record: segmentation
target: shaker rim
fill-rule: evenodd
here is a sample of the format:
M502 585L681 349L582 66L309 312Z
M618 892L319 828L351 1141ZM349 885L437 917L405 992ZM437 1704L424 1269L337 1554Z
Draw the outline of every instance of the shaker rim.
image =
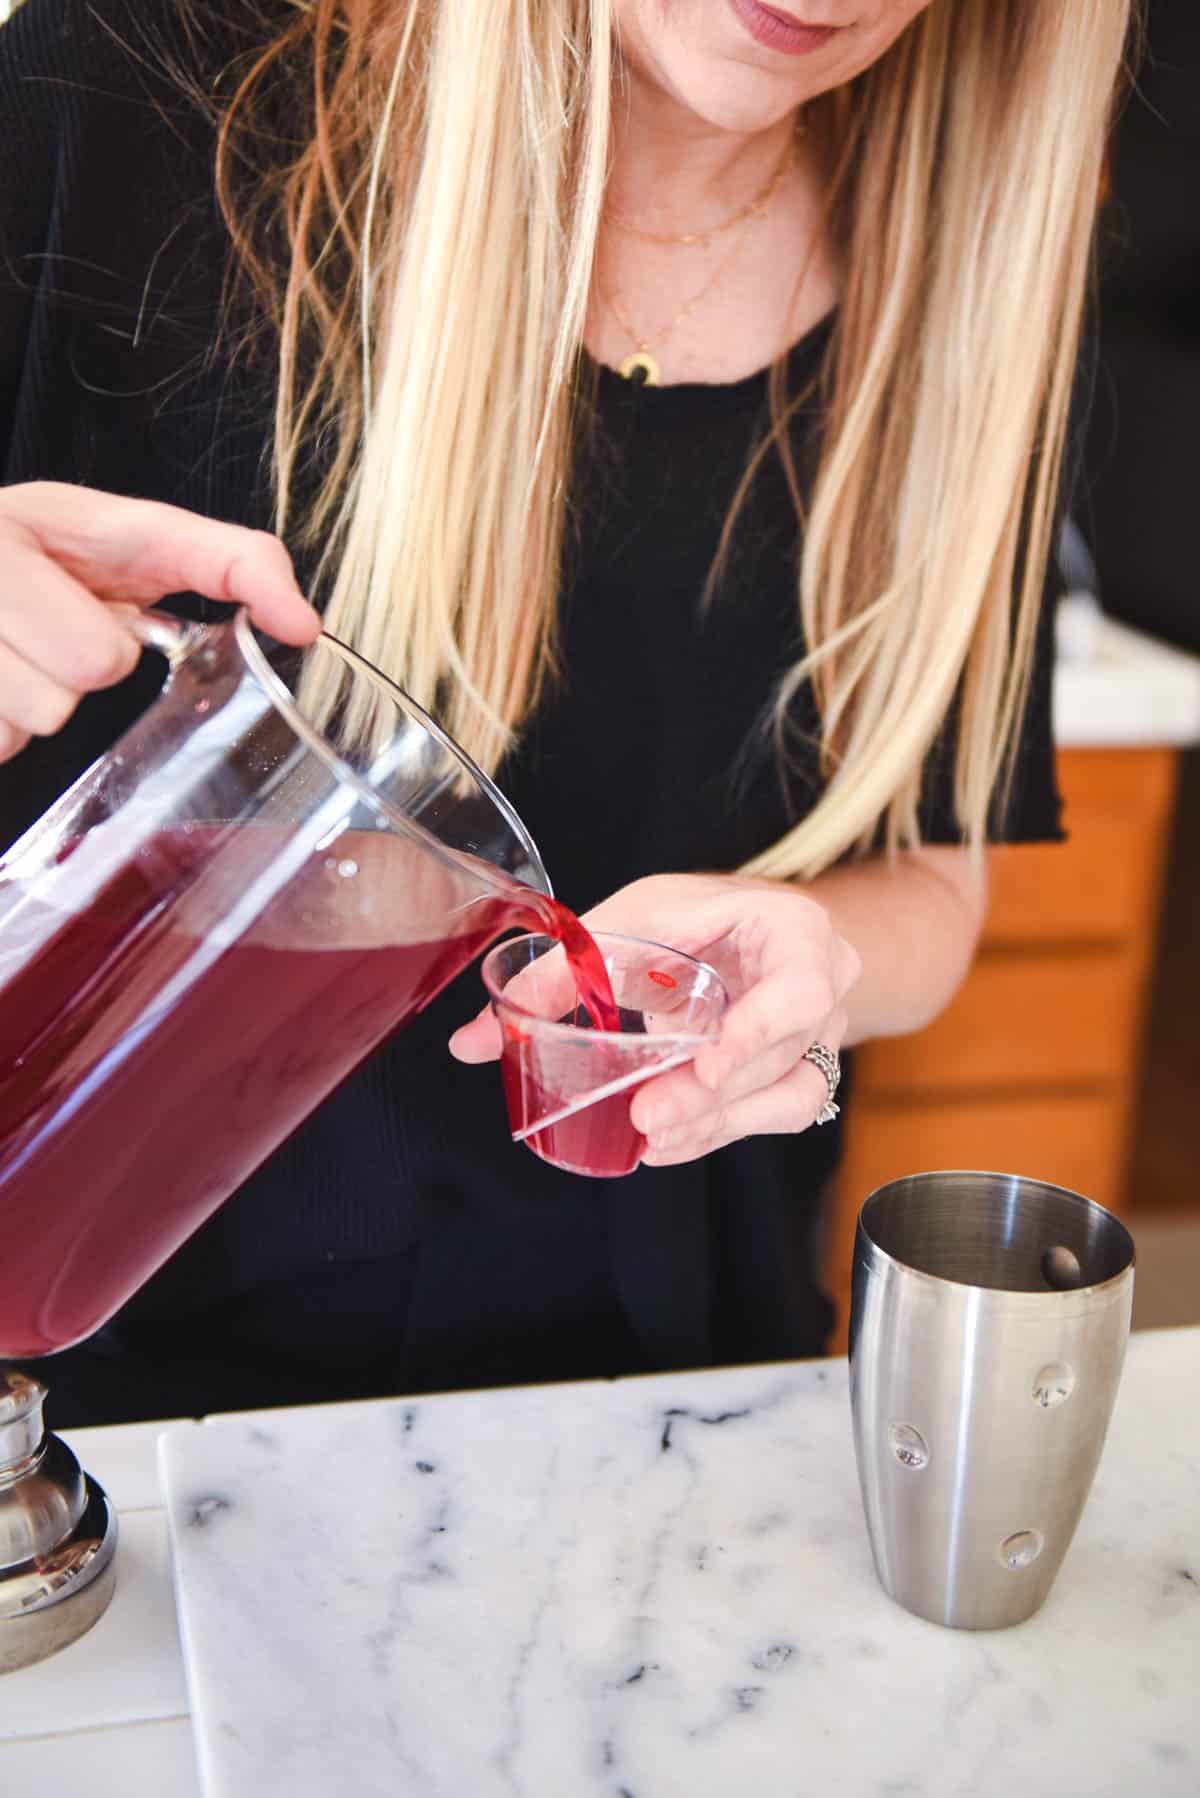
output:
M965 1292L999 1292L1011 1300L1030 1299L1043 1301L1049 1294L1033 1288L995 1287L931 1272L881 1244L871 1232L868 1211L886 1194L923 1183L948 1183L956 1181L1015 1183L1065 1200L1099 1214L1123 1238L1127 1254L1120 1267L1103 1279L1084 1283L1053 1292L1060 1299L1092 1297L1104 1293L1132 1276L1136 1263L1136 1245L1131 1232L1121 1218L1097 1201L1076 1190L1039 1177L989 1169L948 1168L921 1171L887 1180L868 1194L860 1206L856 1223L856 1236L860 1233L871 1251L893 1263L915 1279L942 1287L953 1286Z

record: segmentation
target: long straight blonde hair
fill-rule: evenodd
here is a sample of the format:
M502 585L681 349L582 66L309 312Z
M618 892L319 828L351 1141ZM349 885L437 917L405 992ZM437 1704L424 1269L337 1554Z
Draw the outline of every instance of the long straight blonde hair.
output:
M296 0L288 26L239 67L222 130L218 180L236 242L274 304L279 346L274 465L280 529L321 548L329 625L426 703L485 768L495 770L551 675L580 355L609 160L614 62L612 0L498 0L481 25L478 0L398 0L348 13L342 0ZM956 805L966 841L980 843L1012 762L1052 533L1105 143L1128 25L1128 0L934 0L873 68L806 107L807 140L821 158L846 277L830 350L822 454L807 512L798 604L808 651L778 693L781 740L797 689L812 681L820 711L827 787L813 811L750 865L757 874L806 878L867 843L916 844L923 765L957 699ZM304 125L283 164L264 176L255 137L283 85ZM773 382L780 433L785 398Z

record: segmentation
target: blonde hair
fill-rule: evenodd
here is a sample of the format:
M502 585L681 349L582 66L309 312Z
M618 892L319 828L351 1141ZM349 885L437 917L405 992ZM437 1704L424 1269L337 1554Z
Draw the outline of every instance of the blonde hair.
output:
M341 0L296 0L295 20L242 70L221 137L221 196L245 258L276 298L280 348L274 450L280 528L321 547L329 626L410 689L489 771L512 744L552 670L580 353L609 159L613 62L611 0L505 0L481 28L477 0L391 0L376 13L345 13ZM808 140L822 159L846 278L831 348L827 424L807 516L799 601L808 653L779 691L780 742L797 689L811 680L820 709L827 788L811 813L749 865L756 874L810 877L856 847L916 844L923 765L958 697L955 802L966 839L979 844L1012 761L1051 539L1104 148L1128 21L1128 0L934 0L872 69L806 107ZM310 68L313 113L299 150L245 209L245 164L273 76ZM293 516L297 486L315 454L322 474L303 518ZM772 387L781 446L788 413L778 371Z

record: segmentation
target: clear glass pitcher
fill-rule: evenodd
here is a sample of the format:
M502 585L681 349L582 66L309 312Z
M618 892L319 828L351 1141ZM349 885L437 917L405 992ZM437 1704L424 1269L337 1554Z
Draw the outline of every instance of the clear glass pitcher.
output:
M413 701L328 634L304 652L267 649L242 613L230 625L192 626L149 612L131 624L170 664L164 691L143 717L0 861L0 1357L46 1355L87 1337L113 1313L373 1048L427 1003L506 927L536 921L550 884L531 838L497 789Z

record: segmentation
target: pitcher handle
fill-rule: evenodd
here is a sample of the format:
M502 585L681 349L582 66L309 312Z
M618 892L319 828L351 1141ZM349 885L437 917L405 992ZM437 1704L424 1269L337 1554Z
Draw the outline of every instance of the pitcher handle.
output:
M121 622L143 647L151 649L163 655L167 661L169 672L173 674L197 645L207 637L211 627L182 621L167 613L153 608L147 609L121 604L112 608L120 614Z

